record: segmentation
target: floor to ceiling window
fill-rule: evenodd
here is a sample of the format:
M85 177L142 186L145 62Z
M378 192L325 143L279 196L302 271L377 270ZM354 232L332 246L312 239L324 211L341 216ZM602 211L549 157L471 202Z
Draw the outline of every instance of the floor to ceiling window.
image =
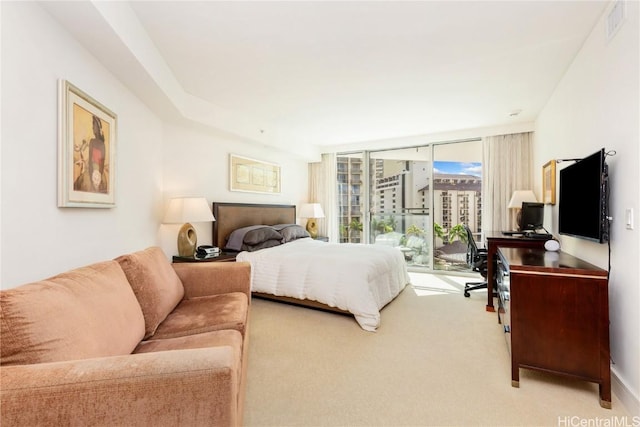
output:
M463 225L468 225L476 236L480 236L482 220L481 209L481 172L482 142L476 140L397 149L337 154L338 211L341 242L384 244L401 248L410 267L422 270L432 270L467 271L466 256L467 240Z
M433 261L435 270L467 270L466 253L468 244L466 231L464 225L469 226L476 240L480 242L480 236L482 224L482 140L468 141L433 145L433 187L432 196L433 200L434 254Z

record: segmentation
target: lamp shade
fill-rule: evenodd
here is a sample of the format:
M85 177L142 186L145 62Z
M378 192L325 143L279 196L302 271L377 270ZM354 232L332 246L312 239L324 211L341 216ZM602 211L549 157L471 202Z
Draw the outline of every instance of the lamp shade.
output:
M534 194L531 190L515 190L509 202L508 208L521 208L523 202L538 202Z
M307 204L303 204L301 207L299 216L302 218L324 218L325 216L322 208L319 203L309 203Z
M195 222L205 222L216 221L205 198L190 197L188 198L177 198L171 199L164 216L163 223L169 224Z

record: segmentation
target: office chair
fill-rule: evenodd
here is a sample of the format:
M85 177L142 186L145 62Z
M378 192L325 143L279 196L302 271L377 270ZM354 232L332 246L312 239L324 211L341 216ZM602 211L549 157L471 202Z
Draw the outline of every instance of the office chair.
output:
M470 297L469 291L479 289L483 289L488 287L487 277L488 273L488 259L487 250L485 249L478 248L474 239L472 232L469 227L465 223L464 227L467 233L468 244L467 253L467 264L471 267L472 271L479 272L484 279L482 282L469 282L465 283L464 292L464 297Z

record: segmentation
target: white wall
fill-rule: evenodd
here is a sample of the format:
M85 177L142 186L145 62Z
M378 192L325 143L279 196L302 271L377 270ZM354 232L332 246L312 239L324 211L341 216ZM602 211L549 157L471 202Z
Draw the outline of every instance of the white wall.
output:
M0 281L2 289L45 278L69 269L159 244L169 257L177 252L175 239L179 225L161 225L165 205L171 196L203 196L210 202L282 203L297 204L308 201L308 165L305 161L269 147L256 145L185 121L181 124L166 123L155 115L96 60L100 53L87 51L35 2L3 2L1 6L2 32L2 120L1 173L1 244ZM57 208L57 85L60 78L68 80L117 114L118 128L116 171L116 207L112 209ZM282 193L278 195L228 192L228 162L229 152L279 164L282 168ZM211 243L211 224L195 224L200 244Z
M77 266L114 257L122 253L155 244L162 201L162 123L94 58L100 52L87 52L34 2L2 2L2 165L1 171L2 199L1 235L2 253L1 286L5 288L40 279ZM116 207L112 209L57 208L57 82L60 78L68 80L118 114L118 130L116 176Z
M307 202L308 192L308 165L305 161L270 147L260 146L212 131L206 128L167 123L164 128L164 193L165 205L171 197L189 196L206 198L208 202L230 202L276 204L290 204L299 205ZM281 194L264 194L229 191L229 157L230 153L280 165L282 177L281 182ZM162 225L161 244L166 254L177 254L176 236L180 225ZM212 224L196 223L192 225L196 230L199 244L211 244Z
M639 30L638 17L640 13L638 2L627 2L627 20L613 39L607 43L604 15L594 29L536 122L534 153L535 170L541 171L542 165L551 159L584 157L604 147L608 150L615 150L617 155L607 158L611 186L610 213L613 218L611 233L611 273L609 285L610 323L610 339L613 372L634 397L636 412L640 393L640 319L639 315L640 239L638 218L640 214L639 174L640 154L640 103ZM562 236L561 248L602 268L608 269L608 245ZM558 205L547 207L548 228L558 235ZM636 221L634 230L624 229L625 208L634 208ZM538 195L541 189L541 178L536 180ZM558 171L567 164L560 162Z

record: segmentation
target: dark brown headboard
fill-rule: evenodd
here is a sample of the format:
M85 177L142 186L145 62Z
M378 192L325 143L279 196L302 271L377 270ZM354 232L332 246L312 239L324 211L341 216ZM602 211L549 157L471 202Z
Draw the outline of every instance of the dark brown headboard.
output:
M286 223L291 224L296 223L296 209L295 205L255 204L231 203L221 203L213 202L213 214L216 220L213 224L213 232L212 239L213 245L223 248L231 232L236 229L252 225L269 225L282 224Z

